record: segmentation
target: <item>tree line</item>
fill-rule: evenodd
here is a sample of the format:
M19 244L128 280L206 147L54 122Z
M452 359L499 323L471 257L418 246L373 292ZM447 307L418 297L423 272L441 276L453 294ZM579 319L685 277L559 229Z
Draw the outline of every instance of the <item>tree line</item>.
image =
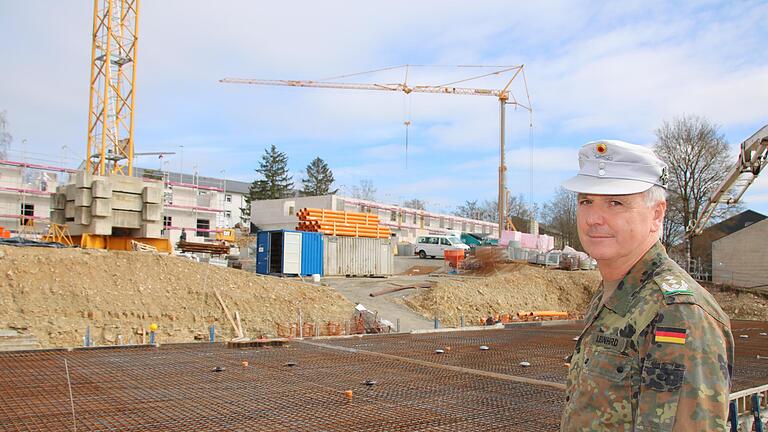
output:
M245 197L245 206L240 210L244 217L249 217L252 201L286 198L300 196L318 196L336 194L339 188L333 188L335 180L332 170L323 159L317 157L310 162L304 170L300 188L295 187L294 180L288 168L288 156L283 152L279 151L274 144L265 149L258 166L255 170L263 178L258 178L251 183L248 193ZM359 185L352 185L349 191L354 198L375 201L377 190L370 179L361 179Z

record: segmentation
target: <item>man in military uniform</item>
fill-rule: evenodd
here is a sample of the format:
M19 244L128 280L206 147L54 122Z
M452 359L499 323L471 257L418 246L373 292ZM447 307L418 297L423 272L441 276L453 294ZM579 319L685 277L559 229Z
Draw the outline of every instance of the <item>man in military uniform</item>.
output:
M669 258L659 240L666 208L667 167L650 149L618 141L598 141L584 145L579 152L579 174L563 183L564 187L578 194L577 218L579 237L584 248L597 262L603 280L600 289L591 302L585 318L585 327L570 358L565 407L561 422L561 431L723 431L726 427L733 359L733 339L728 318L710 294Z

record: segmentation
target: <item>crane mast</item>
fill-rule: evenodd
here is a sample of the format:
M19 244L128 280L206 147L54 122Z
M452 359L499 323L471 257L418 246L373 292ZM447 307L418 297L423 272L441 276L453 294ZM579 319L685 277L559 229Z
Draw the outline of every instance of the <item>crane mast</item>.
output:
M134 150L134 122L136 55L138 32L139 0L94 0L93 28L92 39L88 133L86 156L86 171L98 175L132 175Z
M457 87L450 84L444 85L417 85L409 86L407 82L386 84L366 83L348 83L328 81L294 80L271 80L259 79L225 78L219 81L223 83L274 86L303 87L318 88L402 92L406 94L415 93L422 93L496 97L500 103L500 152L498 198L498 228L500 237L507 221L506 196L505 132L505 105L516 105L531 112L530 100L527 105L517 101L509 89L513 81L523 70L523 65L519 65L500 70L483 76L497 75L504 72L514 71L513 75L502 89L485 89L479 88ZM455 83L469 81L467 79Z

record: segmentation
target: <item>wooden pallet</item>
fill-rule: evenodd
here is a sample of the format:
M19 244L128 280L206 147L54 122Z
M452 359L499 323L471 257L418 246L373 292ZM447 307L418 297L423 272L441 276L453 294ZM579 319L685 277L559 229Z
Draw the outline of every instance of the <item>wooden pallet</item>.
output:
M226 342L229 348L240 348L263 347L284 347L291 341L286 338L274 338L272 339L264 339L242 340L234 340Z

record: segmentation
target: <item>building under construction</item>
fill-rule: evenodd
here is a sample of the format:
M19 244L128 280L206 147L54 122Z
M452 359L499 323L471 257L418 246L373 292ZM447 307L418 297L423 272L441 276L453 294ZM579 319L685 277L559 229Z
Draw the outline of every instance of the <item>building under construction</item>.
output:
M178 240L183 228L189 240L201 242L212 236L215 231L247 223L242 216L241 209L245 207L245 197L248 192L249 183L219 178L148 169L135 168L133 177L161 187L161 213L158 222L158 237L167 238L174 245ZM54 197L59 187L74 183L76 176L84 171L52 165L4 160L0 162L0 225L7 231L32 235L39 235L47 232L55 204ZM63 218L59 223L74 222L75 216L86 217L82 209L91 207L92 196L75 200L73 191L72 205L62 204Z

